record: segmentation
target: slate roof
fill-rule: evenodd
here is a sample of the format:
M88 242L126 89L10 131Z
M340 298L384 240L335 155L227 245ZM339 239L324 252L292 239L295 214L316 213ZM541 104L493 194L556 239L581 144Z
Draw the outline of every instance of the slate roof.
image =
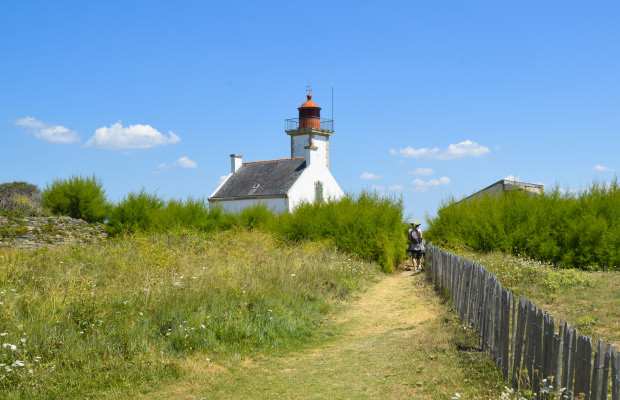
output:
M306 167L306 162L305 157L242 163L242 165L224 184L210 199L235 198L284 197L301 174Z

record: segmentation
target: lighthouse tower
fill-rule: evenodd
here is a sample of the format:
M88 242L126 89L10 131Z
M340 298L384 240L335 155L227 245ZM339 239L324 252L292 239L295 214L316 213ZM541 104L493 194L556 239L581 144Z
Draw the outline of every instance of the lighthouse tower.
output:
M298 108L300 117L286 120L286 132L291 138L291 158L301 157L305 157L308 151L316 151L316 161L323 163L329 170L329 138L333 133L333 120L320 118L320 112L321 108L312 100L312 95L308 93L307 100Z

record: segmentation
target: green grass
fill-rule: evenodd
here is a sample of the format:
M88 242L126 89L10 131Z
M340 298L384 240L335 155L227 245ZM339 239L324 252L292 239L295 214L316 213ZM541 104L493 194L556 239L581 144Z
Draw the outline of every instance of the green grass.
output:
M451 251L478 263L497 276L502 285L509 288L513 293L533 301L538 307L548 311L557 318L567 321L574 327L579 328L583 333L592 337L596 343L600 337L620 345L620 280L620 271L586 271L575 269L557 269L553 265L521 257L517 257L498 252L480 253L465 249L461 247Z
M462 244L481 252L498 251L515 255L520 255L550 263L563 268L578 268L586 270L599 270L620 269L620 187L616 178L610 183L594 183L587 189L577 193L556 189L540 195L534 195L524 191L513 191L497 196L488 196L468 201L457 202L453 199L443 202L436 218L429 219L429 226L425 233L427 240L439 245L455 246Z
M338 252L334 246L324 242L303 242L293 246L282 243L269 234L244 230L230 230L225 232L208 234L192 231L122 236L98 245L53 248L34 251L0 250L0 333L3 346L0 356L0 384L4 398L75 398L92 397L112 389L122 392L133 386L153 386L179 377L182 371L178 363L187 357L199 354L203 357L235 357L261 351L291 347L316 334L317 327L335 302L347 297L376 279L376 267Z
M347 196L337 201L315 204L302 204L291 213L274 215L263 204L247 208L236 214L227 214L218 208L209 208L203 200L191 199L165 201L155 194L148 193L143 190L137 193L131 193L115 206L110 214L107 229L111 236L136 232L160 232L178 229L196 229L204 232L225 231L233 228L256 229L271 232L292 242L299 242L307 240L329 240L341 250L378 263L387 272L393 272L395 267L405 256L407 230L403 223L403 206L401 201L395 198L381 197L375 193L363 192L356 196Z

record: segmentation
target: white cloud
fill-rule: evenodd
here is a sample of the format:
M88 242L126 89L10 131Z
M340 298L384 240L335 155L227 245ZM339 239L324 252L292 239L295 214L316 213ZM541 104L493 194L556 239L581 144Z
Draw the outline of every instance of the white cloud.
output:
M197 168L197 163L192 160L191 160L186 156L179 158L174 164L182 168Z
M169 131L169 136L164 135L149 125L143 125L139 124L123 127L119 121L109 127L102 127L96 130L94 135L88 141L85 146L104 149L150 148L174 144L180 141L180 137Z
M596 165L593 169L596 171L611 172L615 171L615 169L600 165Z
M176 161L171 164L162 163L158 165L157 169L168 169L173 167L188 168L197 168L197 163L190 159L186 156L182 156L184 157L181 157Z
M450 184L451 180L447 177L442 177L438 179L432 179L427 181L423 181L422 179L417 178L412 181L412 183L414 186L414 191L423 192L427 191L430 187L445 186Z
M417 168L416 170L412 171L408 171L407 174L414 175L421 175L425 176L434 175L435 173L435 171L433 169L429 168Z
M450 144L446 150L442 152L439 148L425 148L417 149L410 147L402 148L398 150L390 149L390 153L393 155L400 155L401 157L412 158L430 158L442 160L448 160L457 158L470 156L475 157L490 153L489 147L482 146L475 142L468 140L464 141L456 144Z
M378 175L373 173L365 172L360 176L361 179L368 180L379 179L383 178L383 175Z
M439 159L452 159L469 156L476 157L486 154L491 153L488 147L479 145L478 143L468 140L466 140L457 144L450 144L447 150L438 156Z
M19 119L15 121L16 125L24 127L29 131L33 133L35 137L53 143L72 143L80 140L80 139L76 132L70 130L64 126L47 124L32 117L28 116L28 117Z
M388 187L388 190L393 191L401 191L405 190L405 187L402 185L393 185Z
M426 148L416 149L409 146L408 147L402 148L397 151L393 149L390 149L390 153L393 155L399 155L403 157L410 158L434 158L440 152L439 148L435 148L431 149Z
M385 190L386 189L382 186L374 185L372 187L374 191L380 192Z

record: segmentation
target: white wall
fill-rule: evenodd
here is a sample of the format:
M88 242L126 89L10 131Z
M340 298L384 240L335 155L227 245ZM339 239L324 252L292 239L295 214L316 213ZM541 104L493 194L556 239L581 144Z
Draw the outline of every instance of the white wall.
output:
M269 210L276 214L288 211L287 202L288 204L287 198L274 198L272 199L263 199L251 200L247 199L235 200L219 200L211 202L210 205L222 207L226 213L237 213L243 210L243 209L257 205L258 203L265 204Z
M317 160L324 165L328 164L327 163L327 143L328 137L320 135L314 135L313 142L314 146L318 148L317 153ZM298 136L293 136L293 157L306 157L305 146L308 146L308 141L309 135L302 135Z
M323 184L323 197L324 201L335 200L339 199L344 196L344 193L325 165L321 163L313 163L310 167L306 168L289 192L289 211L291 211L302 202L306 202L313 203L315 199L315 182L320 180Z

